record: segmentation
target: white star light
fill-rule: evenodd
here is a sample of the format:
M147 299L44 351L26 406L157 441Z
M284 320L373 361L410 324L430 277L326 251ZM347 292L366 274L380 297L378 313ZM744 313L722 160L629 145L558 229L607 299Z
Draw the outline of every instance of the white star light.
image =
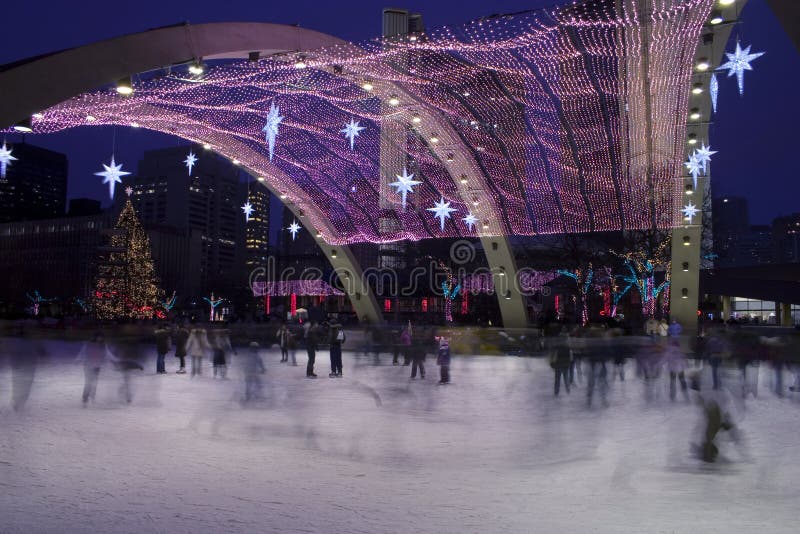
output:
M1 149L0 147L0 178L5 178L6 176L7 167L11 161L15 161L18 159L11 155L12 150L8 149L5 140Z
M695 150L695 157L700 164L704 173L707 171L707 164L711 162L711 156L717 153L717 151L713 151L702 142L701 148Z
M115 185L117 183L121 183L121 176L132 174L130 172L122 171L122 164L117 165L115 164L114 155L112 155L110 165L103 164L105 171L94 173L95 175L104 177L103 184L109 184L109 190L110 198L114 199Z
M292 235L293 242L296 238L297 234L301 228L301 226L296 222L298 221L294 221L288 228L289 231Z
M715 114L717 111L717 102L719 90L719 86L717 78L715 73L712 73L709 86L709 92L711 100L713 111Z
M698 158L696 153L693 153L689 158L689 160L684 164L687 168L690 175L691 173L693 180L693 189L697 189L697 179L698 175L702 174L703 166Z
M245 215L246 221L247 222L249 222L250 216L252 214L253 210L252 206L249 202L249 199L241 208Z
M346 124L344 129L339 131L344 134L346 139L349 139L351 148L353 151L354 145L355 137L359 136L360 131L365 130L367 127L361 127L358 122L351 118L351 121L347 124Z
M696 216L699 211L695 205L690 202L682 209L684 217L689 218L689 224L692 224L692 220L694 216Z
M413 193L413 186L420 184L420 181L413 180L414 176L413 173L409 175L405 167L402 175L396 175L397 181L389 184L389 185L397 188L396 192L401 194L402 205L405 210L406 204L407 193Z
M125 192L128 197L130 197L133 193L133 189L130 185L125 188Z
M477 217L476 217L471 213L469 213L466 217L462 218L462 220L468 227L470 231L473 231L475 225L478 221Z
M737 40L735 53L726 53L728 61L720 66L719 70L728 69L728 77L736 75L740 96L743 95L743 79L745 70L753 70L749 63L764 54L764 52L750 54L751 45L749 45L743 50Z
M196 163L198 159L191 149L190 151L183 163L187 166L189 176L191 176L192 168Z
M267 120L266 124L262 130L265 134L265 138L268 144L269 150L269 156L270 162L272 161L276 139L278 135L278 128L284 117L280 115L279 107L274 105L274 100L271 104L269 112L267 116Z
M444 230L445 219L450 217L450 212L457 211L456 209L450 207L451 202L446 202L442 196L440 202L436 203L434 208L429 208L426 210L433 212L435 217L439 218L441 230Z

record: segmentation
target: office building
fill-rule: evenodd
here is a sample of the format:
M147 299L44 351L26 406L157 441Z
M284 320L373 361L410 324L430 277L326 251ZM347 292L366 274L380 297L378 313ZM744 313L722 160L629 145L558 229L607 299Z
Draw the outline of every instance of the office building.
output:
M21 221L62 217L65 212L67 184L68 163L66 155L22 142L24 143L6 144L12 153L12 157L17 158L7 165L5 178L0 178L0 222Z

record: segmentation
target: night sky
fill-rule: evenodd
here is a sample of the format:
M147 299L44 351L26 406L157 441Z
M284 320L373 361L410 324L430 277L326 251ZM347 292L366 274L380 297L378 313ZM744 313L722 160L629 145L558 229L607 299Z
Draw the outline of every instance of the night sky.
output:
M141 0L130 2L44 0L8 3L4 8L3 30L0 34L0 64L44 53L185 21L196 23L231 21L253 21L294 24L328 33L356 42L378 36L381 31L381 12L383 7L398 7L422 13L427 28L455 24L495 13L507 13L553 5L555 0L405 0L398 2L355 0L348 2L328 2L317 0L262 2L196 0L192 2ZM797 145L796 127L800 122L800 113L794 96L800 83L800 56L764 0L749 0L741 16L742 23L733 31L733 39L738 35L744 45L753 44L753 52L764 51L768 53L753 62L754 71L745 73L745 95L739 98L734 78L720 78L719 114L710 130L710 145L720 152L714 156L712 183L715 195L743 195L750 201L750 223L769 223L776 216L800 211L800 182L795 164ZM107 187L94 175L109 158L112 145L111 128L81 128L46 136L28 136L26 141L66 153L70 162L69 197L97 197L107 202ZM124 169L133 171L144 150L189 143L176 138L143 130L118 128L116 134L116 161L124 163ZM8 135L9 142L19 142L20 135Z

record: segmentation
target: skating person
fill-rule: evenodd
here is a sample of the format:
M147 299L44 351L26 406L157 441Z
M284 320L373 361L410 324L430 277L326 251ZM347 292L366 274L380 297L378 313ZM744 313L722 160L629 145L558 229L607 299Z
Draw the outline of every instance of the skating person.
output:
M96 393L97 385L100 371L107 357L107 347L105 342L105 338L102 332L98 331L93 334L90 341L84 344L79 357L83 359L84 365L85 383L82 398L83 404L85 407L89 400L94 401Z
M186 347L189 336L189 331L182 325L180 325L175 332L174 338L175 348L175 357L179 359L179 368L175 373L182 374L186 374L186 353L187 355Z
M311 323L306 332L305 339L306 348L308 356L307 370L306 374L307 378L316 378L317 376L314 372L315 359L316 351L318 347L318 328L315 322Z
M171 347L170 332L163 324L160 324L155 331L155 336L157 355L157 374L166 374L165 363L165 358Z
M670 340L670 344L666 347L663 353L663 362L670 376L670 400L675 401L677 389L676 379L680 380L681 388L684 396L688 401L688 396L687 383L685 377L685 372L686 364L685 357L680 348L677 339Z
M278 341L279 346L281 350L281 358L280 363L288 362L289 339L292 335L286 323L284 322L279 329L276 336Z
M245 388L244 403L262 398L262 387L261 374L263 373L264 365L259 353L259 344L254 341L249 344L249 348L244 359L244 368Z
M572 363L572 353L569 344L569 335L563 334L557 341L551 356L550 366L554 371L554 397L559 395L561 378L563 378L565 388L568 394L570 391L569 370Z
M403 365L406 366L410 365L411 361L411 348L413 341L413 334L410 320L405 328L400 335L400 345L399 350L403 353L404 361ZM395 353L395 362L397 358L397 353Z
M425 368L424 364L426 356L426 349L424 336L417 336L408 348L412 362L411 379L416 379L417 370L419 370L420 378L425 379Z
M230 340L227 330L216 330L214 333L214 340L212 344L213 348L213 374L214 378L220 377L222 380L227 379L227 365L228 355L235 351L232 346Z
M450 372L451 355L449 343L446 337L441 337L439 340L439 344L437 356L437 363L440 368L440 379L439 384L446 384L450 382Z
M341 378L342 376L342 345L346 339L345 333L341 325L334 319L330 324L329 337L331 372L328 376L332 378L336 377Z
M186 346L187 353L191 358L192 365L191 374L192 377L202 375L202 361L204 356L211 348L206 331L204 328L196 328L191 330Z

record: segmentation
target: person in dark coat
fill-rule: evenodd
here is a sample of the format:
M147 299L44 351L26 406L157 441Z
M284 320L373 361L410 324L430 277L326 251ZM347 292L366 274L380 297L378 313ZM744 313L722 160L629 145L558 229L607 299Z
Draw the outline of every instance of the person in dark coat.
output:
M281 362L288 362L289 348L291 333L286 323L284 322L279 329L276 336L277 337L279 346L281 350Z
M346 338L342 325L335 320L330 323L329 338L331 369L329 377L333 378L335 377L342 378L342 344Z
M85 384L83 390L82 399L84 406L91 400L94 402L100 370L107 357L107 348L104 335L99 331L94 333L91 340L84 345L81 351L81 357L84 363Z
M559 396L561 379L563 378L565 388L568 394L570 391L570 381L568 376L570 368L572 364L572 355L567 336L562 336L557 342L551 354L551 359L550 364L555 373L554 382L554 395Z
M315 357L318 346L318 327L316 322L312 322L306 334L305 338L306 348L308 356L307 373L307 378L316 378L317 376L314 372Z
M187 352L186 347L189 336L189 331L182 325L177 328L174 338L175 346L175 357L179 359L180 364L177 373L180 374L186 374L186 358Z
M448 339L443 337L439 339L439 345L437 357L437 363L440 367L440 379L439 384L446 384L450 382L450 375L449 371L451 360L451 354Z
M425 378L425 369L424 364L426 356L426 348L423 337L419 336L413 340L410 346L408 346L408 351L410 355L412 363L411 379L415 379L418 368L421 380Z
M162 325L160 325L155 331L155 335L157 354L157 374L166 374L165 365L165 357L171 347L169 330Z

